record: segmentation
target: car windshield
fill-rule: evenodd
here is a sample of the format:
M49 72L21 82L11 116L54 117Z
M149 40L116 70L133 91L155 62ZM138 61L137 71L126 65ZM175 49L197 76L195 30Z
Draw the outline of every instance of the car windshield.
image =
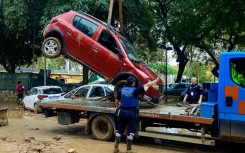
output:
M121 44L122 42L123 47L126 52L127 55L129 59L134 61L137 62L141 62L139 56L138 55L131 44L126 40L124 39L120 39Z
M169 86L169 88L174 88L179 84L171 84L173 85Z

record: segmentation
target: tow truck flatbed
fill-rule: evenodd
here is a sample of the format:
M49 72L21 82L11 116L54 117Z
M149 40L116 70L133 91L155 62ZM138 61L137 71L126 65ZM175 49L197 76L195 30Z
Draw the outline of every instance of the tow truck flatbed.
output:
M213 118L206 118L191 116L184 115L186 107L179 107L175 105L153 105L146 102L143 102L139 104L140 109L139 114L139 119L138 136L143 136L157 138L166 138L170 140L176 140L194 143L210 145L214 145L214 141L208 137L204 136L205 134L206 128L212 126L213 122ZM79 122L80 118L87 118L86 134L93 134L97 139L104 140L110 140L113 136L116 129L117 122L116 124L115 113L116 109L114 103L104 100L95 100L73 99L74 100L57 101L41 102L40 105L43 109L46 117L50 116L46 113L51 111L56 113L58 117L58 123L64 125L72 124ZM194 129L202 133L200 137L200 135L195 137L191 136L187 138L187 136L172 134L162 132L152 131L152 126L154 130L154 128L163 127L169 127L190 129Z
M210 118L205 118L185 115L185 107L181 107L164 105L157 105L157 107L144 102L145 103L140 103L139 107L140 107L139 117L144 118L163 119L168 120L172 120L184 122L189 122L203 124L207 124L211 125L214 119ZM93 101L77 99L78 100L72 100L60 101L41 103L41 106L46 108L65 109L83 111L102 113L105 113L114 114L116 110L113 102L103 101Z

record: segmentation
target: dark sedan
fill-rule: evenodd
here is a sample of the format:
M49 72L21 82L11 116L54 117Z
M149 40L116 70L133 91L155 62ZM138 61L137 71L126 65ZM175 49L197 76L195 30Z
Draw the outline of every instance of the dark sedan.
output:
M181 83L175 83L171 85L171 86L167 88L167 92L164 88L164 94L171 95L173 95L180 96L182 92L186 90L186 88L191 84L187 83L179 82Z

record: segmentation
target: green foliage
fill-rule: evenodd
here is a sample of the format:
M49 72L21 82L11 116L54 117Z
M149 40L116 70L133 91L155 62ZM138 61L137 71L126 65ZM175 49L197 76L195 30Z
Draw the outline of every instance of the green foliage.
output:
M29 65L37 59L35 58L41 54L40 49L41 39L37 36L37 32L41 30L37 23L37 22L41 15L40 10L33 8L33 6L40 3L36 0L28 1L29 0L24 1L18 0L11 0L7 1L1 1L0 8L1 6L0 27L1 31L0 36L0 62L7 71L11 73L15 73L15 68L22 65ZM44 3L46 1L41 1Z
M19 0L14 0L12 1L5 1L4 6L3 16L5 24L9 30L9 31L13 33L13 34L15 33L18 35L16 36L18 39L19 35L17 34L25 34L23 33L27 26L27 20L26 15L27 17L27 11L28 9L24 2L25 1Z
M206 60L212 61L217 67L219 66L217 58L219 57L219 50L227 50L229 51L236 48L244 48L244 41L245 27L243 23L245 17L243 13L241 13L245 11L245 7L242 0L235 1L219 0L210 1L198 0L156 0L150 3L155 9L156 15L158 22L158 27L163 26L159 31L161 33L162 39L171 42L174 46L176 50L177 56L177 60L181 61L183 58L178 50L178 48L182 50L185 54L189 54L190 50L186 50L186 47L192 47L198 49L199 53L206 52Z
M149 64L149 66L154 72L162 74L166 74L166 63L160 62L161 63ZM170 74L175 75L177 74L177 70L168 64L167 67L167 73Z
M214 77L211 72L212 64L208 63L194 62L190 62L187 66L187 68L185 72L185 75L189 77L189 78L193 77L197 77L200 83L207 82L212 82Z
M245 37L244 13L245 7L243 0L230 1L224 0L215 0L211 1L197 0L132 0L123 0L124 32L128 39L133 45L139 54L142 60L148 63L156 63L162 60L162 53L161 49L157 49L159 45L167 42L171 42L176 52L176 57L180 64L182 72L188 59L193 62L207 61L211 61L218 66L218 59L221 50L244 49ZM88 13L98 18L103 21L107 21L108 10L109 6L109 0L98 0L94 1L88 0L7 0L1 0L0 7L0 62L8 72L14 72L17 66L26 65L30 65L37 60L40 55L40 49L42 41L42 33L43 29L53 17L70 10L83 11ZM112 19L112 25L118 28L119 19L118 6L118 1L115 1ZM164 72L159 68L152 67L158 72ZM196 61L196 58L201 60Z

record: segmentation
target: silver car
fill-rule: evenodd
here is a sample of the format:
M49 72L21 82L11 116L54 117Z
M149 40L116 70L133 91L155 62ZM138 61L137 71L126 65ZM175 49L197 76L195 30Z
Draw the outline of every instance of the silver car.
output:
M84 85L74 89L73 90L58 98L57 100L70 100L76 98L94 99L98 99L102 97L106 96L114 92L114 86L110 84L87 84L89 85Z

